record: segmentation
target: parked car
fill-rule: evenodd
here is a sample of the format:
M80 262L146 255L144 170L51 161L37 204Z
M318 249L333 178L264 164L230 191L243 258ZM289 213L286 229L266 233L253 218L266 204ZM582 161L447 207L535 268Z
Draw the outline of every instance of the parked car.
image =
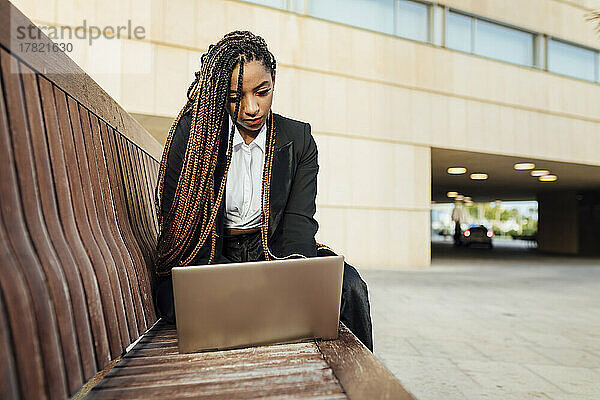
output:
M471 224L462 234L462 240L464 245L468 247L474 244L479 244L487 246L491 249L493 247L492 243L493 231L487 228L483 225L475 224Z

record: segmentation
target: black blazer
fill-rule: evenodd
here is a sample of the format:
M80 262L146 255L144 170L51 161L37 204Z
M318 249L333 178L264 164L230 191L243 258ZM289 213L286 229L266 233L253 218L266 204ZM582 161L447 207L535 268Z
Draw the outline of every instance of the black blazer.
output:
M271 180L270 201L270 211L268 229L268 247L275 256L281 257L297 253L313 258L317 254L315 236L319 226L314 217L316 209L317 174L319 169L317 147L311 132L310 124L294 120L274 113L274 122L276 131ZM172 203L178 178L181 171L191 124L191 111L183 114L176 128L167 161L161 210L164 223L168 223L167 216ZM219 156L215 172L215 191L217 190L225 169L225 159L228 140L228 122L226 117L222 124ZM225 263L232 262L222 255L224 226L225 202L223 198L216 220L217 234L216 252L213 263ZM210 237L209 237L190 265L207 264L210 251ZM167 266L158 266L159 275L164 275ZM198 240L199 232L195 232L194 243Z

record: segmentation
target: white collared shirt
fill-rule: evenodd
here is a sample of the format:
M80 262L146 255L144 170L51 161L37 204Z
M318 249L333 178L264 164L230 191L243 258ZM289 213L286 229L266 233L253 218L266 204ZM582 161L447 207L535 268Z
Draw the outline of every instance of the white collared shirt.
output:
M261 226L261 198L262 182L266 144L266 136L267 124L265 123L257 136L250 144L246 144L236 125L233 140L233 148L230 165L227 176L225 204L225 228L231 228L246 229ZM229 116L229 133L233 124L232 116Z

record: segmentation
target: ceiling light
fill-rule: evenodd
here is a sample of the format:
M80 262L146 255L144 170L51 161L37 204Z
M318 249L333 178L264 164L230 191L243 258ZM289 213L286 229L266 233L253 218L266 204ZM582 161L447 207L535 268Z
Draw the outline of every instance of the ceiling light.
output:
M472 198L468 196L465 196L464 199L465 202L468 202L472 200Z
M549 182L558 180L556 175L542 175L544 176L540 176L538 179L543 182Z
M464 196L460 194L456 196L455 199L459 201L462 201L464 198Z
M514 169L517 170L529 170L535 168L535 164L531 163L518 163L514 164Z
M447 192L447 197L451 198L455 198L458 194L458 193L454 191L449 191L451 192Z
M550 174L551 173L547 170L534 170L530 172L531 176L536 177L542 176Z
M462 174L466 173L467 169L463 167L451 167L447 169L448 174Z
M470 175L470 178L474 180L484 180L488 179L488 175L484 173L474 173Z

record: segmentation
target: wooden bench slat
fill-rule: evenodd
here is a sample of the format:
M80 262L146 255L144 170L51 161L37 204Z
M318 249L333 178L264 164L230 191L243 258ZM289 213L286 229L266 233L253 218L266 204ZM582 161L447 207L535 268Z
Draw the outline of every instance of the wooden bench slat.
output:
M8 72L6 63L3 64L3 78L7 89L12 95L7 97L7 104L10 112L11 134L14 160L19 186L14 189L19 192L23 206L23 215L32 245L35 250L43 274L41 278L49 293L56 321L58 337L61 345L69 393L74 393L83 383L83 376L79 351L77 344L76 331L70 295L64 274L48 233L41 206L40 195L37 184L35 164L33 160L33 154L21 78L20 67L18 61L6 53L5 61L11 59L14 72Z
M15 365L12 342L10 336L10 331L2 296L0 296L0 354L3 354L0 358L0 398L5 399L19 398L19 389L17 372Z
M100 140L104 151L104 157L111 187L117 220L121 231L124 235L126 244L129 250L136 260L136 265L138 277L140 284L142 297L148 320L148 325L153 324L156 320L151 290L152 286L151 271L148 270L152 264L147 264L151 259L149 255L144 253L142 248L138 242L134 233L134 229L129 218L127 208L127 203L124 194L123 181L115 163L113 151L108 135L115 135L116 133L105 124L104 121L100 121L100 136L95 140Z
M155 192L158 180L158 175L159 171L160 163L156 162L153 162L153 158L149 157L150 161L149 166L151 173L152 185L153 191L152 195L154 196L154 192Z
M313 341L251 347L228 350L183 354L179 354L175 329L171 326L159 321L115 366L89 394L89 398L104 398L112 396L125 398L194 397L203 398L258 397L281 396L293 394L297 396L313 396L326 395L345 398L341 387Z
M146 228L143 224L143 219L141 215L141 203L139 200L139 194L137 190L134 190L136 187L134 180L134 176L135 172L131 166L129 160L129 149L124 146L125 139L120 136L115 136L115 140L114 144L118 157L119 169L124 182L127 189L125 193L128 199L129 205L130 216L132 223L136 226L138 233L138 239L149 254L151 253L153 248L151 240L149 240Z
M158 222L154 199L154 190L156 183L149 174L148 165L150 158L146 153L140 152L139 167L142 173L143 177L143 182L146 188L145 193L147 201L146 207L148 208L148 212L151 220L151 231L158 237Z
M138 343L135 350L131 351L133 353L138 350L143 349L162 348L177 349L178 343L177 339L164 338L158 337L150 342L146 342Z
M317 344L325 359L332 369L339 380L349 398L354 399L364 399L368 398L385 399L414 400L413 396L407 391L403 387L390 371L385 368L374 356L342 323L338 340L318 340Z
M0 254L2 258L0 265L0 289L6 303L7 318L12 332L20 333L11 337L19 380L20 395L24 398L42 399L46 398L45 387L45 378L34 311L25 281L20 272L15 259L8 245L7 235L2 223L0 223ZM0 97L0 130L4 130L5 126L4 121L3 102ZM0 189L5 190L3 186L0 181Z
M138 172L132 159L135 157L135 150L130 147L128 141L120 135L117 139L117 147L120 153L121 168L121 172L126 179L129 188L129 192L133 206L132 213L135 219L137 225L140 229L141 238L150 254L154 254L154 250L156 247L156 236L153 236L149 226L143 194L143 185L139 185L139 177ZM142 190L134 190L135 187Z
M68 166L67 170L73 203L79 205L79 213L76 219L78 226L83 226L86 233L85 243L94 247L96 251L95 256L92 260L95 267L97 275L102 274L106 279L107 286L111 291L117 323L117 331L120 335L118 342L112 350L113 358L120 354L125 347L131 342L129 335L125 313L125 307L114 260L101 234L96 214L93 208L93 202L89 188L82 182L82 178L77 167L78 163L73 140L72 129L67 108L67 98L65 93L57 87L53 87L61 140L63 154L65 162Z
M125 355L115 368L134 366L142 366L164 364L175 363L204 362L209 364L217 362L221 359L226 359L229 363L244 362L245 358L258 357L287 357L290 349L285 347L271 345L264 348L253 348L254 351L239 353L233 353L234 350L228 350L220 352L211 352L195 354L181 354L174 352L170 352L169 354L145 355L138 353ZM292 349L297 356L306 355L317 354L318 350L313 343L308 343L306 347L300 346L296 346Z
M288 365L284 363L277 364L259 363L251 363L235 368L228 366L218 368L206 369L202 368L185 370L167 370L163 372L139 374L106 376L96 388L100 390L105 388L126 387L145 387L166 384L194 384L205 383L209 385L221 385L227 383L241 384L248 381L271 378L278 379L288 376L311 376L306 380L319 380L322 376L335 377L321 357L298 364Z
M62 143L73 142L74 160L73 168L78 168L82 186L82 193L86 204L88 216L92 222L95 238L100 247L104 252L105 259L109 268L109 276L112 276L118 287L118 291L122 298L126 318L125 323L129 335L122 340L128 345L142 334L138 330L130 286L125 271L125 261L110 232L98 181L93 179L92 171L97 171L97 168L92 170L89 165L83 138L82 121L79 114L79 108L76 103L71 97L67 96L67 104L69 120L73 136Z
M224 359L229 363L245 362L246 359L252 357L284 357L288 356L289 348L278 346L262 346L254 348L230 350L226 351L189 354L175 354L156 356L137 357L129 355L124 356L115 367L116 369L137 366L149 366L167 364L176 364L180 363L187 364L191 362L200 362L210 364L218 362ZM298 344L294 348L294 353L298 356L317 354L317 349L313 343L307 343L302 345ZM247 351L238 351L236 350L249 350Z
M113 173L109 167L108 155L102 138L110 131L114 136L115 131L110 129L105 122L100 120L94 115L92 115L93 127L93 139L102 176L107 177L107 185L106 190L110 192L112 196L111 200L114 211L114 220L119 231L121 233L123 242L130 255L133 262L133 273L137 280L137 288L145 316L147 329L156 321L156 317L152 298L151 283L152 285L151 273L139 247L135 244L134 237L131 231L130 223L126 215L125 205L122 199L122 189L120 177Z
M122 192L126 207L129 222L136 241L142 252L146 261L147 265L154 265L153 253L153 249L146 239L140 226L141 221L138 217L137 204L135 200L135 187L130 184L130 179L131 169L124 165L125 161L125 156L119 146L119 135L107 135L108 141L104 143L107 147L107 151L111 152L115 173L118 174L121 184Z
M47 135L52 170L57 190L57 195L61 220L70 243L72 252L78 256L77 261L85 264L84 255L88 254L91 270L88 278L92 280L85 289L96 289L90 286L94 286L98 288L101 304L100 308L90 307L90 315L103 315L105 322L109 348L109 358L104 365L122 353L122 347L112 289L102 255L93 237L81 196L76 193L77 188L81 189L81 185L74 185L73 171L68 173L61 143L61 132L58 121L57 108L55 102L53 85L45 79L40 78L39 82Z
M215 361L220 362L220 360L227 359L229 364L234 364L239 362L244 363L248 358L261 357L294 357L310 355L321 355L314 343L312 342L305 342L275 345L269 345L247 348L251 350L244 352L235 352L235 350L210 351L206 352L189 354L184 353L182 354L178 352L177 343L158 344L158 347L150 343L129 352L126 356L130 358L134 357L145 350L152 349L165 349L173 353L169 355L174 363L177 359L186 360L201 361L205 363L210 363ZM288 354L289 351L293 351L293 354Z
M154 198L154 194L157 182L157 176L152 173L151 164L157 164L148 154L142 153L143 166L145 170L145 180L147 184L148 190L147 188L150 201L148 205L151 210L151 215L154 223L153 228L157 235L159 231L157 211L155 205Z
M181 399L185 398L218 400L243 399L283 399L288 398L299 399L303 398L310 399L320 398L331 399L347 399L335 381L307 383L301 378L294 380L282 379L282 382L272 383L265 379L258 379L251 382L246 386L237 386L235 383L229 386L223 385L208 387L203 384L194 384L162 385L157 387L133 388L110 389L98 391L92 390L86 399L165 399Z
M150 338L146 337L147 336L142 337L138 343L138 345L145 344L143 343L164 342L169 342L174 341L176 343L177 339L176 335L173 335L169 334L167 335L157 335Z
M343 392L331 370L326 365L322 369L312 365L287 369L282 367L267 369L238 371L234 373L225 371L215 372L211 375L205 375L201 373L181 374L160 378L160 374L155 375L155 379L150 381L149 376L142 376L136 379L106 378L90 392L89 398L97 398L96 394L101 394L108 391L120 398L148 398L184 394L201 398L247 398L291 394L298 396L304 394L307 390L311 395L320 394L342 394ZM322 358L319 367L324 364ZM110 385L115 384L118 388Z
M84 183L85 176L81 176L74 143L71 123L67 106L67 94L55 86L54 91L61 139L66 164L71 167L67 169L73 199L80 203L82 210L82 217L87 219L90 230L91 238L97 246L101 256L98 260L101 264L99 269L104 269L107 274L112 291L120 336L121 347L117 350L120 352L133 341L129 334L126 312L127 305L124 300L124 295L121 289L115 261L101 232L97 215L95 210L91 191L88 184Z
M4 109L8 117L9 129L3 129L0 133L0 159L5 160L0 177L3 193L1 212L4 226L9 229L8 241L17 264L28 286L34 310L39 334L43 334L44 339L40 341L40 346L44 368L47 378L48 391L51 397L64 398L68 393L65 369L56 319L49 290L45 283L45 277L30 239L23 216L23 208L19 194L19 187L15 168L10 135L11 131L22 131L24 122L17 119L17 115L22 115L22 105L15 96L19 96L20 90L14 87L16 75L10 73L11 65L11 57L4 49L0 49L0 61L4 86L3 90L6 103Z
M80 275L74 259L70 251L58 218L58 212L54 187L43 131L44 127L41 112L41 108L36 76L34 72L22 63L20 66L23 71L22 78L30 132L31 150L34 161L37 181L36 183L39 188L41 206L51 243L55 251L64 274L70 296L84 381L90 379L96 371L96 364L90 319L86 305L86 296Z
M148 195L148 183L144 173L141 167L141 160L144 156L143 152L138 151L134 144L133 144L127 140L122 140L129 156L129 162L132 169L132 182L139 190L137 191L141 217L145 224L145 230L148 236L152 241L153 248L156 244L156 239L158 235L155 228L150 210L150 203Z
M156 244L158 235L154 209L153 205L154 203L151 193L150 183L145 170L142 166L143 159L147 157L145 153L138 150L134 144L129 141L125 140L129 151L130 158L130 162L135 172L134 179L136 187L140 188L139 192L139 199L142 203L141 204L142 217L146 225L146 229L152 242L153 248L156 248Z
M101 369L108 364L111 358L109 343L108 327L112 326L111 321L116 325L116 316L104 316L103 303L112 304L112 298L106 295L106 287L102 292L99 286L103 281L97 277L88 252L93 252L93 249L86 250L75 221L75 211L71 202L71 196L65 164L57 140L59 132L53 93L52 84L42 77L38 77L39 91L34 93L39 97L43 112L43 130L32 130L35 156L40 165L38 178L44 176L43 186L44 190L50 192L54 190L56 203L52 202L47 205L49 212L58 219L69 251L75 263L85 291L86 304L92 330L96 364L96 369ZM55 240L61 236L52 236ZM69 271L69 267L65 267L65 271ZM56 151L50 151L53 147Z
M81 141L83 153L81 159L86 160L91 182L91 186L94 202L94 208L97 214L103 236L108 245L116 265L117 274L125 302L128 327L131 341L137 339L146 329L145 319L138 290L133 290L137 285L137 279L133 271L133 264L130 256L124 245L120 247L119 242L120 234L115 222L111 217L108 209L113 210L110 193L102 188L109 188L101 178L94 147L90 140L91 130L89 112L77 104L75 100L69 97L69 109L75 109L70 115L79 114L79 121L81 125L81 135L75 136L76 142Z
M131 193L136 205L135 212L141 227L141 232L145 242L153 254L156 247L157 237L156 232L153 232L147 212L146 201L144 194L146 191L145 186L142 182L142 178L138 169L136 161L141 153L125 139L121 136L119 139L120 148L123 152L123 157L125 169L121 172L130 171L127 173L131 187L138 190L132 190Z
M262 357L254 356L251 360L246 359L242 361L238 360L232 360L228 357L221 357L217 359L209 360L203 359L202 363L190 363L189 361L152 364L138 366L116 367L111 370L107 376L125 376L134 375L179 373L197 371L208 371L221 368L236 368L241 365L245 367L253 366L258 367L266 366L291 365L313 362L323 363L323 359L320 353L314 354L307 354L297 355L290 359L288 352L279 352L274 354L268 354ZM254 358L259 359L254 362Z
M141 292L134 260L125 244L117 222L109 180L104 163L104 159L99 137L99 126L97 118L91 118L89 111L79 105L79 113L82 121L83 137L87 154L88 163L92 177L93 188L96 199L101 199L101 204L97 204L97 208L101 209L107 224L107 230L106 235L111 238L123 261L124 271L128 284L127 288L134 305L135 321L137 323L138 337L146 331L148 327L146 321L145 310L142 303Z

